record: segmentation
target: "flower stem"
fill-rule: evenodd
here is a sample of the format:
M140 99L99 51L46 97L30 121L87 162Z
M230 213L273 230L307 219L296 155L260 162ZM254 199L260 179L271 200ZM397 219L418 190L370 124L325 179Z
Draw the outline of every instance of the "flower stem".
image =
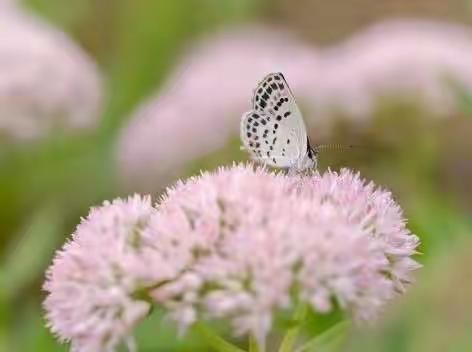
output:
M213 349L219 352L245 352L245 351L225 340L216 334L210 329L202 323L197 323L194 327L195 331L197 331Z
M299 303L295 311L294 315L295 325L287 331L283 339L279 348L279 352L292 352L293 346L297 338L300 331L301 323L304 319L307 311L307 307L305 303Z
M256 338L251 334L249 336L249 352L264 352L263 347L261 346L259 346L259 344Z

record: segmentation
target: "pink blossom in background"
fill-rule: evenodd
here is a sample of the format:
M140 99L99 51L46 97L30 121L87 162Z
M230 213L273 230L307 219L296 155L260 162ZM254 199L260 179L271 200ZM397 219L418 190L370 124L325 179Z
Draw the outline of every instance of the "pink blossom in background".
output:
M287 33L257 28L226 32L210 38L192 51L170 77L167 84L158 93L139 108L124 131L118 147L117 157L121 175L125 181L133 184L138 183L144 188L151 187L163 177L173 173L184 166L187 162L206 155L224 146L230 137L238 137L239 119L243 112L249 110L253 91L257 83L269 72L282 71L299 97L309 98L311 77L318 74L318 58L313 48L306 45Z
M11 6L9 1L0 3L0 134L11 139L35 139L56 130L76 130L91 129L97 124L102 104L102 82L96 66L87 55L62 32L16 7Z
M435 116L444 117L457 111L457 92L452 84L456 84L465 89L472 90L472 29L468 26L463 25L422 20L410 20L405 19L381 22L349 38L344 42L327 49L323 54L327 74L321 84L314 98L320 107L339 107L346 115L359 119L371 118L379 98L405 98L425 109Z
M175 320L181 332L200 319L223 319L230 322L236 334L254 334L262 346L277 311L293 309L296 301L306 302L315 311L322 314L333 311L332 302L359 321L374 319L387 302L412 282L411 272L420 266L412 259L420 240L408 231L400 209L389 193L365 182L349 170L304 176L284 176L248 164L224 168L179 182L153 208L148 197L133 196L127 200L117 200L94 209L78 227L73 237L56 256L49 270L44 288L48 293L45 304L49 326L62 340L71 341L76 351L95 352L114 349L120 341L130 339L134 325L147 315L152 301L167 310L169 317Z
M383 22L357 34L343 42L324 49L309 45L284 32L258 28L227 32L211 37L198 46L177 68L160 92L139 107L123 131L116 153L119 172L125 184L147 190L155 189L181 170L187 163L220 149L232 138L238 138L239 120L242 114L251 108L251 97L256 84L270 71L283 71L309 124L322 128L329 128L329 118L341 112L359 122L372 118L380 98L405 98L417 102L434 116L447 116L455 111L455 94L450 84L454 83L466 89L472 89L472 31L469 27L453 24L415 20L399 20ZM312 135L312 140L316 141L316 135Z

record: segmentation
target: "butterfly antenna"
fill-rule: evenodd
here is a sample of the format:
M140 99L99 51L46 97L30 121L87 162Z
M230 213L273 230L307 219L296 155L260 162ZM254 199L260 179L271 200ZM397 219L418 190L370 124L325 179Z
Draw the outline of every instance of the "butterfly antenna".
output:
M357 148L361 148L358 146L350 145L346 145L334 143L335 144L325 144L317 145L316 147L317 151L321 152L328 151L336 151L351 150Z

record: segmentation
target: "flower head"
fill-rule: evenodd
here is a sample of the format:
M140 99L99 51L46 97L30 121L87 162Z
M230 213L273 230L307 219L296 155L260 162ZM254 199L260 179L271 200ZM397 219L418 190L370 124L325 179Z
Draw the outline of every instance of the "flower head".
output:
M160 215L151 221L150 228L157 233L159 238L176 237L190 247L191 258L187 258L186 270L170 284L162 286L153 292L153 297L170 310L172 315L183 328L197 320L199 311L204 317L229 319L238 333L252 332L262 340L270 328L274 311L293 307L295 301L306 301L316 311L324 313L332 310L334 302L358 319L373 319L383 305L406 283L410 282L410 272L419 266L410 258L418 244L418 239L407 230L399 209L388 193L368 184L347 170L307 176L286 176L244 166L239 166L198 177L177 185L159 205Z
M338 108L348 116L358 119L372 118L380 99L406 99L427 111L433 116L446 117L457 111L457 86L469 91L472 86L472 32L469 27L445 22L407 19L400 19L380 22L353 35L345 41L324 51L323 56L326 74L322 82L318 81L313 104L319 106L322 114L329 113L330 108Z
M12 139L34 139L45 135L56 129L63 130L79 130L90 129L95 126L99 116L102 100L101 78L95 65L78 46L73 43L65 34L17 8L8 2L0 3L0 118L0 134Z
M275 312L290 309L298 302L306 302L315 312L326 313L338 307L358 320L372 320L389 299L411 282L411 272L419 266L412 258L419 240L407 230L400 210L389 193L364 182L359 176L347 170L302 176L287 176L247 165L239 165L194 177L171 188L156 207L152 207L149 199L136 196L125 201L118 200L93 210L77 229L72 239L57 256L49 271L45 288L49 293L45 305L50 326L63 340L71 340L77 350L93 352L115 347L118 342L129 336L134 325L148 313L151 301L165 308L182 331L200 319L212 318L228 320L239 334L252 333L262 343L272 326Z

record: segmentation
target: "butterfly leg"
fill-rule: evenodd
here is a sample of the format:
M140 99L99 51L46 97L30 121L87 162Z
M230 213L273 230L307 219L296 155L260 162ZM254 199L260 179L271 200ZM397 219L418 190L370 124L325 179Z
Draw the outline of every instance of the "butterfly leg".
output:
M289 176L295 176L300 173L299 172L296 167L289 167L291 168L287 168L286 175Z
M295 142L296 150L296 156L294 160L293 164L290 168L295 174L298 173L299 165L299 161L302 156L302 152L300 149L300 142L296 132L293 129L290 133L291 137Z

